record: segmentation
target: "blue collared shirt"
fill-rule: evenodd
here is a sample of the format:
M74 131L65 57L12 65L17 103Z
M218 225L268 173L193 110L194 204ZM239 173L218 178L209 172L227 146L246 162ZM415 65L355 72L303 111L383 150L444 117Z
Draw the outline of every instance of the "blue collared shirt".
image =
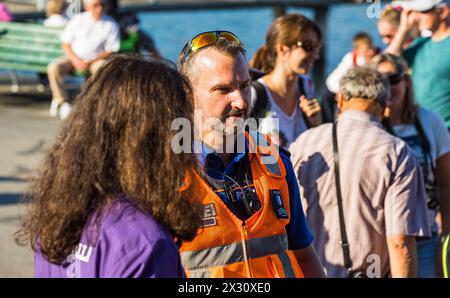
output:
M300 249L310 246L313 240L313 236L308 225L303 211L299 189L296 178L289 156L280 151L280 155L283 163L286 169L286 180L288 185L290 205L290 222L286 227L289 244L289 249ZM227 176L237 179L236 176L242 164L248 165L248 147L246 142L245 151L233 154L228 164L225 166L218 154L206 145L202 143L202 149L198 157L201 164L205 169L206 174L210 177L217 180L222 180ZM228 205L228 199L224 192L216 192L223 201ZM247 178L251 181L251 176ZM241 183L246 181L236 181Z

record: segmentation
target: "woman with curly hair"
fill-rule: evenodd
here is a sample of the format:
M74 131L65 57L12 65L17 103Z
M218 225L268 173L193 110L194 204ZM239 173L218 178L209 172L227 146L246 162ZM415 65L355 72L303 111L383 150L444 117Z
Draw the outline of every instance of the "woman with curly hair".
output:
M171 148L171 139L176 132L171 130L171 120L181 117L192 120L193 108L190 98L190 88L185 79L165 63L145 61L134 57L117 56L101 68L88 82L75 102L73 113L66 120L56 142L50 150L26 196L30 206L22 227L15 236L18 243L24 245L30 242L35 254L35 277L183 277L184 273L175 240L189 240L195 236L200 216L199 207L179 196L186 172L197 167L194 154L174 154Z

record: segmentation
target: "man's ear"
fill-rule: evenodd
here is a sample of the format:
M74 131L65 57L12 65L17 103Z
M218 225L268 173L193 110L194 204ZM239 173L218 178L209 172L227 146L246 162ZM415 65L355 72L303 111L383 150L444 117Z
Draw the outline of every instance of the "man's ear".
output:
M445 6L441 8L438 8L442 11L439 14L439 18L441 21L445 21L449 18L450 8L447 6Z

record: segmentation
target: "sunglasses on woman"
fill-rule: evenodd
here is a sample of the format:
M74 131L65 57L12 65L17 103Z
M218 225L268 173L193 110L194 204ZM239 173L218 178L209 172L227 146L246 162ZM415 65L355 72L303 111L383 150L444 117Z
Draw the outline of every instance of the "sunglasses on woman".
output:
M237 45L242 44L238 38L234 33L227 31L210 31L204 32L199 34L192 39L187 43L183 49L184 52L183 61L186 61L189 55L193 53L206 46L216 43L220 39L218 38L223 38L228 41L236 43Z
M404 73L402 72L396 72L398 73L388 74L387 77L389 81L390 85L395 85L401 82L404 77Z
M306 52L311 52L316 49L316 47L311 40L305 40L303 41L297 41L297 44L296 42L295 46L303 48Z

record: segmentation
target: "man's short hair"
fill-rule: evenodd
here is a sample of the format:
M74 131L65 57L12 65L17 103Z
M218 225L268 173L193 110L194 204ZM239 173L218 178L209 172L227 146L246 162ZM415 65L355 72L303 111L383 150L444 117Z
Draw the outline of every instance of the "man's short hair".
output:
M178 66L180 73L184 75L190 79L192 78L192 67L196 57L198 53L208 48L212 48L217 50L223 53L229 54L230 56L235 57L241 52L246 58L246 51L242 43L238 44L235 42L230 41L220 36L215 43L205 46L201 48L196 51L189 54L185 60L184 54L187 49L188 44L187 43L179 55L178 60Z
M360 98L370 100L380 104L381 106L385 106L388 98L390 95L390 87L388 79L382 74L376 70L367 66L363 66L361 67L355 67L349 70L340 80L340 90L343 94L344 100L349 100L353 98Z

